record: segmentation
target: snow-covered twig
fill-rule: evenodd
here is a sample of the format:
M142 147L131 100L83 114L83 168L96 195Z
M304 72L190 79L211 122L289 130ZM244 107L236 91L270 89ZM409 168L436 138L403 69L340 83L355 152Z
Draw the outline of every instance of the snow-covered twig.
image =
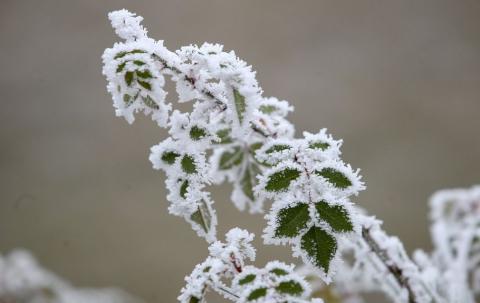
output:
M210 256L187 277L187 286L182 290L181 301L190 303L201 302L207 289L216 290L230 300L238 302L299 302L306 299L308 285L299 278L294 278L292 269L274 261L262 269L244 265L245 258L237 243L230 243L232 235L242 235L245 241L251 236L245 231L232 231L227 234L227 243L218 242L216 234L217 217L210 194L205 190L207 185L229 181L233 186L231 200L238 209L258 213L264 212L264 200L274 200L265 218L268 222L263 234L265 244L286 244L292 247L293 255L312 267L326 284L339 277L353 282L342 272L342 251L346 247L354 252L357 260L352 278L360 272L366 273L371 289L374 281L396 302L423 303L433 302L444 303L445 296L426 272L430 259L426 256L420 266L410 259L398 238L389 236L384 232L379 221L364 215L350 199L366 188L358 171L341 159L341 140L336 140L322 128L317 134L304 132L302 138L294 138L294 127L285 117L294 109L285 101L264 97L250 66L217 44L189 45L172 53L162 43L147 36L147 31L140 23L144 19L123 9L109 14L112 26L123 41L106 50L103 56L105 74L118 116L123 116L131 124L137 112L152 116L159 126L168 129L169 137L151 148L150 160L154 168L165 171L170 213L184 218L198 234L210 243ZM480 257L470 258L470 252L480 250L475 242L478 232L469 226L471 232L452 235L460 244L455 246L455 267L447 266L439 271L464 274L469 262L480 263ZM172 111L172 105L166 101L165 76L175 83L179 102L193 102L192 112ZM285 281L266 270L272 264L279 265L284 273L296 282ZM446 264L452 255L438 253L434 259ZM288 301L280 289L284 282L288 284ZM245 287L238 279L252 279L255 283L245 282ZM459 292L460 287L449 293L448 298ZM439 239L438 246L446 246L444 239ZM223 279L231 279L231 285L226 285ZM438 230L443 230L444 226L436 224Z

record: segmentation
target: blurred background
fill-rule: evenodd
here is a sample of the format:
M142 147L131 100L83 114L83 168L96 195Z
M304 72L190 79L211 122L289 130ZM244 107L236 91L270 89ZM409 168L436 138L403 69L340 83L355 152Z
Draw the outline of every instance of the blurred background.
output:
M207 254L207 246L182 219L167 215L163 174L152 169L148 160L149 148L166 136L149 118L139 118L132 127L115 116L101 71L101 53L117 40L106 18L110 10L126 8L142 15L152 37L165 40L171 50L190 43L218 42L254 66L265 95L288 100L297 108L290 117L300 135L303 130L314 132L325 126L337 138L344 138L344 159L361 170L368 188L355 201L385 221L385 230L402 238L409 250L430 247L427 199L434 190L447 187L468 187L480 181L480 1L286 1L224 0L76 1L44 0L40 1L0 0L0 252L5 253L19 246L31 250L43 265L79 286L119 286L149 302L175 302L184 278ZM288 247L263 246L260 235L265 222L261 215L253 216L238 212L229 201L230 188L227 184L214 192L220 234L235 226L246 227L257 234L258 266L273 258L293 261Z

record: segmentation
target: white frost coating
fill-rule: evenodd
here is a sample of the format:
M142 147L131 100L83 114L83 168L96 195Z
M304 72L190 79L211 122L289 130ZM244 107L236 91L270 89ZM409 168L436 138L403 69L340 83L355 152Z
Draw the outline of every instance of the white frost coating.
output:
M163 89L164 81L162 66L156 60L156 53L169 53L163 46L163 41L155 41L146 36L147 31L139 24L144 19L124 10L109 13L112 25L118 35L127 41L120 43L116 43L112 48L106 49L102 57L104 65L103 72L108 81L107 89L112 95L117 116L123 116L131 124L134 120L134 113L142 111L147 115L151 114L153 119L162 127L166 126L171 105L165 102L166 93Z
M265 243L292 245L294 256L300 256L305 263L317 266L316 274L328 283L337 271L339 280L351 283L358 286L350 289L378 287L396 302L462 302L473 303L473 295L480 293L480 245L478 227L478 190L445 192L432 200L432 213L435 250L431 256L419 251L415 255L416 264L409 259L400 240L386 234L377 220L361 214L349 199L365 188L358 171L340 159L342 141L333 139L324 128L317 133L303 132L303 138L293 139L294 127L285 117L294 109L285 101L263 97L253 70L232 51L226 53L220 44L189 45L171 53L161 42L148 38L146 29L140 24L143 18L124 10L108 14L115 31L124 41L106 50L103 56L105 74L117 114L132 123L138 111L150 116L161 126L168 129L169 137L151 149L150 160L154 168L165 170L170 213L184 218L198 234L210 243L210 257L193 271L180 298L182 302L201 302L207 286L233 301L272 302L279 291L273 284L283 280L259 279L258 284L244 286L239 293L234 293L220 277L237 278L243 267L259 274L265 270L243 265L246 258L254 258L254 252L249 234L236 229L227 235L227 243L218 242L215 235L217 219L206 185L227 181L233 184L231 200L238 209L261 214L265 200L273 199L263 236ZM172 105L166 102L165 75L175 83L179 102L192 102L193 110L187 113L172 109ZM352 252L359 259L351 266L341 264L342 251ZM257 299L248 300L255 285L268 287ZM290 302L306 302L301 296L284 300ZM449 199L455 200L453 213L445 213L450 207ZM346 268L354 272L350 278L341 272Z
M200 302L206 302L205 295L208 290L216 291L228 299L240 303L250 302L263 303L283 302L296 303L322 303L322 299L309 299L311 292L310 287L306 280L294 271L294 266L277 261L268 262L264 268L258 268L244 263L248 260L253 261L255 257L255 250L251 244L255 235L235 227L227 233L225 243L218 241L211 244L209 248L210 254L205 261L197 265L189 276L185 278L186 284L178 298L181 303Z
M420 252L415 253L415 263L408 257L403 246L398 238L387 235L381 228L381 222L372 217L363 215L362 210L357 209L357 218L362 229L361 235L353 234L349 237L339 239L339 245L338 249L344 261L338 264L336 274L331 285L326 285L320 281L312 282L312 287L315 292L326 288L341 302L363 303L368 301L363 299L363 295L367 293L382 292L386 294L392 302L400 303L411 302L425 303L470 302L462 301L461 297L447 300L442 294L442 290L437 288L441 282L438 271L431 264L428 256ZM318 277L317 269L307 265L299 269L299 273L308 277Z
M109 13L108 16L114 29L116 34L121 38L128 41L134 41L139 39L146 38L147 30L140 24L143 20L143 17L136 15L124 9L115 11Z
M305 139L288 140L284 139L269 140L256 153L258 159L273 166L269 169L265 170L263 175L259 177L259 183L255 188L258 196L274 199L270 212L266 217L268 224L264 231L263 237L266 244L291 244L294 256L301 257L304 263L313 265L315 261L302 247L302 240L306 233L313 227L319 227L337 241L341 237L348 236L348 232L334 230L329 223L323 220L316 209L316 203L322 201L331 207L341 207L351 224L351 231L358 233L360 229L353 206L349 199L350 196L355 195L365 187L359 176L359 171L353 171L350 165L346 165L339 159L341 142L335 140L323 129L317 134L304 133ZM295 231L295 235L279 235L275 233L280 227L281 213L302 204L308 205L308 218L302 228ZM328 272L323 268L319 268L319 275L328 283L335 272L340 261L339 254L334 251L330 258ZM275 185L282 176L283 171L290 176L286 185L276 189Z
M48 303L140 303L141 301L127 294L120 290L112 288L95 290L96 289L78 289L73 287L66 281L41 267L36 261L31 254L26 251L20 250L16 250L5 256L0 256L0 302Z
M434 245L434 249L430 256L421 251L417 251L415 256L424 276L429 279L431 286L436 289L446 297L449 302L460 302L471 303L475 302L475 296L480 293L480 271L479 267L480 259L480 186L475 186L469 189L453 189L437 191L430 199L430 216L432 221L431 234Z

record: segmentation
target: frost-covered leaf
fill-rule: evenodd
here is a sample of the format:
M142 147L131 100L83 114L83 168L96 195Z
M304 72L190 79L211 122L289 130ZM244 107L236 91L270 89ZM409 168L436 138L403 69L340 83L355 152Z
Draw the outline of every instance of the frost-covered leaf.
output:
M146 53L146 51L144 50L138 49L134 49L131 51L122 51L117 53L114 57L114 59L118 59L122 58L128 54L135 54Z
M246 168L240 182L242 190L246 197L253 201L255 198L253 189L257 183L257 179L256 176L260 173L260 169L258 167L255 163L249 163Z
M167 151L162 154L161 159L164 162L170 165L172 165L180 155L177 153L173 151Z
M199 303L200 301L200 299L196 297L192 297L194 296L190 297L189 303Z
M133 82L134 76L134 72L130 71L129 71L125 73L124 77L125 81L128 86L132 86L131 85Z
M186 198L186 195L188 190L189 182L188 180L184 180L181 186L180 187L180 197L184 199Z
M351 181L346 175L339 171L335 169L330 167L326 167L319 171L315 171L316 174L324 178L330 183L334 186L341 189L344 189L352 185Z
M196 223L204 230L207 235L211 229L212 215L205 201L202 199L199 204L197 209L191 216L192 221Z
M330 144L326 142L317 141L315 142L310 142L309 144L309 148L314 149L326 150L326 149L330 147Z
M288 280L290 281L284 281L280 283L279 284L276 288L277 291L281 293L297 296L303 293L304 290L302 286L299 282L292 280Z
M244 285L250 283L251 283L255 280L256 276L255 274L249 274L247 275L239 280L238 279L238 284L240 285Z
M289 273L285 270L281 268L274 268L270 270L270 272L278 276L284 276L288 274Z
M235 166L237 166L241 164L244 156L243 151L240 147L236 147L232 149L234 150L228 150L223 153L220 158L219 163L219 169L224 170L230 169Z
M277 152L279 152L290 149L291 147L290 145L284 144L275 144L268 148L265 152L267 154L271 154Z
M220 139L214 143L221 144L228 144L233 142L233 140L231 137L231 129L227 128L217 131L216 135Z
M184 155L181 161L181 166L183 171L188 174L193 174L197 172L197 170L194 158L190 155Z
M277 220L277 226L275 230L275 237L294 237L298 236L301 231L305 228L310 219L309 212L309 208L307 204L303 203L299 203L298 205L281 209L278 213Z
M337 244L335 238L329 234L321 228L316 226L312 226L301 238L301 248L305 253L310 261L315 265L323 269L325 273L328 273L330 267L330 263L334 256L336 252Z
M274 113L274 112L279 110L276 106L272 105L261 105L259 108L259 109L262 113L269 114Z
M234 100L237 116L239 120L240 124L243 123L244 116L246 111L246 106L245 97L239 93L239 91L235 89L233 89Z
M254 290L248 295L247 300L249 301L253 301L265 296L266 296L267 292L267 288L266 287L262 287Z
M324 201L322 201L315 204L315 207L317 211L318 216L329 224L334 231L339 232L346 232L353 231L353 226L348 214L347 210L343 207L339 205L331 205Z
M148 107L152 109L158 110L159 108L159 107L153 99L148 95L146 97L142 97L142 100L144 104Z
M192 140L197 141L202 139L207 135L207 131L205 129L195 125L191 127L189 135Z
M299 177L301 173L298 169L292 168L286 168L272 174L268 177L267 183L264 190L271 192L279 192L284 190L289 187L291 182L295 180Z

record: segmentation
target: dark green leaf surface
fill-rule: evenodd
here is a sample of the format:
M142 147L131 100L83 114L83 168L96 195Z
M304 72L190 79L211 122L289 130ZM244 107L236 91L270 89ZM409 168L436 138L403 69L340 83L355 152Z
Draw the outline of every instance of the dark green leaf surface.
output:
M276 288L277 291L281 293L297 296L301 294L304 290L300 283L292 280L288 281L286 281L279 283L279 284Z
M245 284L253 282L255 280L256 276L255 274L249 274L247 275L243 278L239 280L238 284L241 285L245 285Z
M188 188L189 182L188 180L185 180L182 184L180 188L180 194L181 198L185 199L186 197L187 192Z
M319 227L313 226L301 237L301 248L310 258L313 264L323 269L327 273L329 269L330 263L335 254L337 246L335 238Z
M270 154L275 152L279 152L290 149L291 147L291 146L284 144L277 144L272 146L265 151L266 154Z
M331 205L325 202L326 201L322 201L315 204L315 207L320 218L328 223L334 231L339 232L348 232L353 230L353 226L348 215L347 210L343 207L339 205Z
M295 180L300 176L300 171L297 169L291 168L287 168L285 169L277 172L270 175L265 188L267 191L274 192L278 192L284 190L289 187L290 183Z
M181 161L181 166L184 172L188 174L193 174L197 172L196 165L192 156L188 155L184 155L184 156Z
M265 296L267 293L267 288L263 287L261 288L260 288L253 290L247 298L248 301L252 301L260 298Z
M171 165L175 162L176 158L180 156L178 153L171 151L167 151L162 154L161 159L164 162Z
M329 146L330 148L330 144L325 142L318 141L316 142L312 142L309 144L309 148L313 149L317 149L326 150Z
M281 209L278 214L277 219L277 226L275 230L275 237L294 237L298 236L301 230L305 228L310 219L308 205L304 203L301 203L293 207Z
M207 134L206 130L203 128L202 128L195 125L191 127L190 132L189 134L191 139L196 141L201 139L205 137Z
M288 274L288 272L283 269L279 268L275 268L271 270L270 271L270 272L278 276L283 276Z
M342 189L344 189L352 185L351 181L341 172L333 168L327 167L328 168L324 168L320 171L316 171L315 173L320 176L324 177L330 183L336 187Z

